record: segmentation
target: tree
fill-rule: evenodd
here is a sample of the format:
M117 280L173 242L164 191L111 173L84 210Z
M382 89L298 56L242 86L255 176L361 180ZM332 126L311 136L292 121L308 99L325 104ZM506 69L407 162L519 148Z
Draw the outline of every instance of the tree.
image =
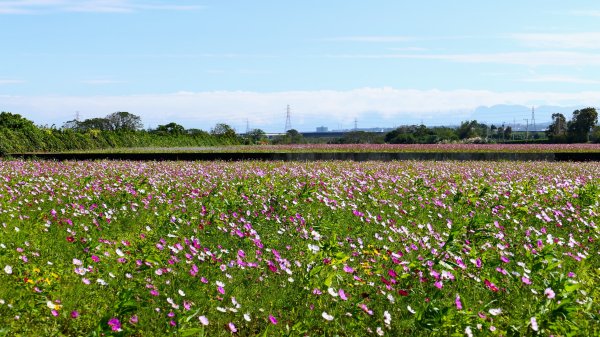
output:
M471 120L473 121L465 121L461 123L456 132L459 138L460 139L464 139L473 138L477 136L476 129L476 125L478 124L476 120Z
M510 139L510 138L512 134L512 127L510 126L506 126L504 130L504 139L506 140Z
M75 130L79 131L84 132L92 130L96 130L107 131L112 130L110 121L106 118L92 118L90 119L85 119L84 121L78 122L76 120L76 126Z
M597 124L598 120L598 114L595 108L589 107L584 109L574 111L572 119L568 123L567 127L568 137L570 141L579 142L587 142L589 134L592 129Z
M29 129L35 127L33 122L23 117L19 114L13 114L9 112L0 112L0 127L16 130L17 129Z
M179 135L185 133L185 128L181 125L178 124L174 122L172 122L165 125L159 125L155 131L157 133L164 134Z
M106 117L109 123L110 130L115 131L133 131L141 129L143 125L140 117L128 112L120 111L111 114Z
M566 141L567 127L567 123L566 119L564 115L560 113L553 113L552 116L552 124L549 125L548 130L546 130L546 134L549 139L554 142L562 142Z
M218 123L210 132L212 136L217 138L221 142L229 144L238 144L240 140L237 135L234 129L230 126L224 123Z
M267 138L266 133L261 129L253 129L246 133L247 138L252 144L256 144L266 140Z
M235 131L232 127L227 124L223 123L218 123L212 128L210 133L215 136L223 137L228 138L237 136Z

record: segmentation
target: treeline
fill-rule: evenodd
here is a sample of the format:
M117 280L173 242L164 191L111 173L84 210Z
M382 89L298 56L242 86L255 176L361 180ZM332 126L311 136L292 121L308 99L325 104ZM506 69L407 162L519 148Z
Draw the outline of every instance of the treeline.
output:
M401 144L428 143L493 143L523 141L515 138L510 126L486 125L475 120L462 122L458 128L444 127L427 127L423 125L414 125L402 126L386 134L358 131L349 132L338 138L306 139L296 130L289 130L284 134L269 140L262 129L254 129L240 136L227 124L219 123L208 132L198 129L187 129L183 126L173 122L148 130L143 130L141 118L128 112L116 112L100 118L67 121L61 128L36 126L33 122L19 115L8 112L0 112L0 154L35 152L57 152L61 151L135 147L193 147L248 144L277 144L326 143L342 144L381 143ZM587 108L575 111L569 121L563 114L552 114L552 123L545 132L529 132L524 141L559 143L591 142L600 142L600 129L598 125L598 115L595 108Z
M600 126L597 126L598 120L598 115L595 108L587 108L579 110L575 110L570 121L563 114L552 114L553 121L549 128L543 132L532 131L519 134L516 138L511 126L486 125L475 120L462 122L457 128L445 127L427 127L423 125L412 125L402 126L380 137L375 133L358 131L350 132L343 137L330 141L332 143L380 143L403 144L427 144L460 142L465 143L502 143L511 142L566 143L600 142Z
M176 123L171 123L159 126L153 130L142 130L141 120L138 116L125 112L117 112L109 115L104 118L94 118L81 121L70 121L65 123L62 128L37 127L33 122L19 115L8 112L0 112L0 154L35 152L54 152L74 150L89 150L111 148L142 147L191 147L241 144L245 141L238 136L232 128L225 124L218 124L209 132L196 129L187 130Z

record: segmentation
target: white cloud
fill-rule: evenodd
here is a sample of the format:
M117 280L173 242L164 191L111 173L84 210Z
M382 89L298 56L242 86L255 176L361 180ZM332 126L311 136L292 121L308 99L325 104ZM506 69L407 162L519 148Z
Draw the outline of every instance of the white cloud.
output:
M247 118L251 125L269 131L277 131L283 128L286 105L290 104L292 108L292 125L300 130L310 129L326 120L348 125L356 118L364 125L376 115L393 125L402 121L423 119L437 123L462 120L469 117L473 110L480 106L492 106L498 104L577 106L583 105L600 106L600 91L592 91L572 93L548 92L496 92L484 90L419 90L384 88L365 88L343 91L330 90L312 91L260 92L238 91L182 92L170 94L117 96L0 96L3 110L22 114L40 124L60 124L73 118L75 111L80 111L82 118L100 117L116 111L127 111L141 116L146 125L154 126L174 121L188 127L197 127L207 130L219 122L225 122L239 129L244 128Z
M340 58L388 59L409 59L438 60L465 63L483 63L506 64L532 66L542 66L546 65L561 66L595 66L600 65L600 54L559 51L538 51L534 52L516 52L494 53L476 53L454 54L349 54L326 55L327 57Z
M526 82L535 82L544 83L553 82L559 83L582 84L600 84L600 80L596 80L567 76L553 75L548 76L538 76L527 78L522 79L519 81Z
M526 46L538 48L581 49L600 49L600 32L583 32L579 33L539 33L515 34L510 36Z
M0 79L0 85L20 84L24 83L26 82L22 80L6 79Z
M92 79L88 80L84 80L80 82L84 84L95 85L104 85L117 84L126 83L123 81L112 80L106 79Z
M152 2L143 0L46 0L26 0L18 1L0 1L0 14L32 14L52 12L87 12L110 13L125 13L146 10L173 10L178 11L197 10L203 8L202 6L192 5L179 5L165 0Z
M407 36L344 36L342 37L325 38L324 40L329 41L338 41L359 42L402 42L411 41L415 40L415 37Z
M579 16L583 16L600 17L600 10L576 10L569 12L573 15Z

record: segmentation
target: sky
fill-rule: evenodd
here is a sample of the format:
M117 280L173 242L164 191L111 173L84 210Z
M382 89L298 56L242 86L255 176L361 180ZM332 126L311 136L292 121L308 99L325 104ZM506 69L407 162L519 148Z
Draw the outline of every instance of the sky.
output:
M395 126L422 122L427 125L456 124L473 117L477 108L499 105L516 105L512 120L529 118L531 107L553 106L567 109L600 105L600 1L512 0L497 1L305 0L299 1L281 0L0 0L0 111L16 112L40 125L61 126L65 121L105 116L119 110L139 115L147 129L174 121L188 128L210 129L217 123L227 123L240 132L257 127L268 132L284 132L287 105L290 105L292 128L309 132L322 125L333 129ZM551 111L536 117L537 121L549 121ZM493 122L501 117L476 115Z

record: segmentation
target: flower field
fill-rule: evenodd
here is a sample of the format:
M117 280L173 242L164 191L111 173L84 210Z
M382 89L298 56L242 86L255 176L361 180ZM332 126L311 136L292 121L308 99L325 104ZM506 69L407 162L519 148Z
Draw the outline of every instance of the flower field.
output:
M303 144L281 145L255 145L196 147L171 147L167 148L147 147L97 149L89 151L71 151L77 153L157 153L174 152L183 153L190 152L209 153L213 152L224 153L247 153L251 152L264 153L280 152L287 153L325 153L348 152L423 152L428 153L447 152L456 153L460 152L469 153L502 153L506 152L515 153L581 153L600 152L600 143L580 143L578 144Z
M465 335L600 335L600 167L599 163L497 162L324 162L302 163L242 162L64 162L0 160L0 335L47 336L111 335L136 336L246 336Z

